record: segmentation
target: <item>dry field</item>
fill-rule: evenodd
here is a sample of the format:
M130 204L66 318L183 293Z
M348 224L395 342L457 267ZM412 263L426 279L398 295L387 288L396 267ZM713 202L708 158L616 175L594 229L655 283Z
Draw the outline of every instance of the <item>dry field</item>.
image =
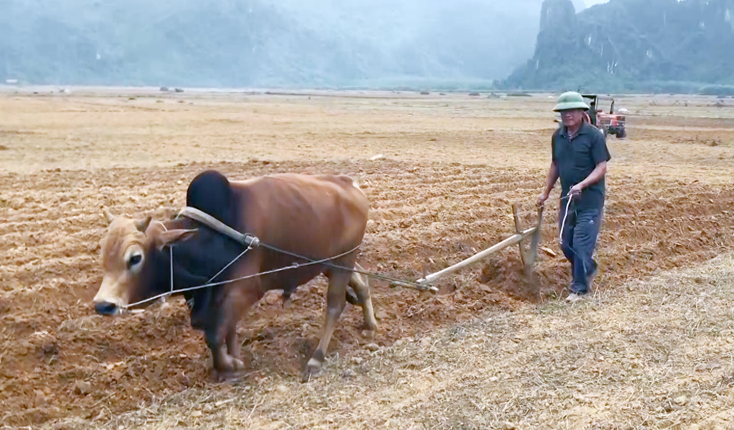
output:
M98 242L106 230L100 207L131 216L164 215L183 206L187 182L202 169L216 167L235 179L282 171L347 173L359 179L372 203L371 221L360 262L368 269L411 280L444 267L505 238L512 232L510 203L521 203L528 223L545 178L554 123L549 96L494 98L436 94L347 92L280 95L194 91L169 95L142 89L74 89L71 94L50 93L49 88L18 91L5 88L0 99L0 425L58 428L157 428L250 426L257 428L696 428L734 425L734 376L731 257L711 258L734 251L734 166L734 103L705 97L645 96L620 98L616 106L630 109L628 140L608 139L613 158L608 175L608 200L598 254L601 270L594 299L571 308L558 299L569 280L566 261L542 252L531 283L520 276L518 251L512 249L442 281L437 296L371 283L380 330L373 342L359 337L360 311L348 307L335 334L324 375L304 385L297 375L315 345L323 321L324 283L319 279L295 293L290 310L283 312L277 294L266 296L241 326L247 369L239 379L219 384L207 379L209 359L201 334L190 329L182 300L114 320L95 315L89 303L101 279ZM558 252L555 200L547 211L542 246Z

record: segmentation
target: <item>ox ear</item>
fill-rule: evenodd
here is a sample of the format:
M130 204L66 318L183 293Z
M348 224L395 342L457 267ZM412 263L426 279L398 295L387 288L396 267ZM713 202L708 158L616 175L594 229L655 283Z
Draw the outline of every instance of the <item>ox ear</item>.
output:
M135 221L135 225L136 227L139 231L144 233L147 229L149 225L152 220L152 215L151 217L150 215L145 218L144 219Z
M112 215L106 207L103 207L102 210L104 216L108 223L110 224L114 221L115 217L116 216Z
M185 241L193 237L198 231L198 229L193 229L189 230L185 229L177 229L163 232L159 234L156 240L156 243L159 250L163 248L168 245L174 245L177 243Z

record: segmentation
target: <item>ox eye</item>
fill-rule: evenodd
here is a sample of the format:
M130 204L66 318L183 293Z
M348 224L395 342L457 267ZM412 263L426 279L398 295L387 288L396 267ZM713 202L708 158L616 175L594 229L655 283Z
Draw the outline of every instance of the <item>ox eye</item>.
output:
M134 267L138 265L142 262L142 255L138 254L133 254L135 255L130 256L127 265L129 269Z

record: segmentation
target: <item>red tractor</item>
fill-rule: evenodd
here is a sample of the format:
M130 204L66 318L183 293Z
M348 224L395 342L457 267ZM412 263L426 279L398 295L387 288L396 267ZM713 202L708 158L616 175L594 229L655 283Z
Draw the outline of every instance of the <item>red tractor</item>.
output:
M582 97L590 100L589 106L590 106L588 115L592 124L601 130L605 137L609 134L615 135L619 139L625 139L627 135L625 126L626 118L623 112L621 111L617 114L614 113L614 106L615 102L612 98L609 114L605 113L598 105L599 97L594 94L583 94Z

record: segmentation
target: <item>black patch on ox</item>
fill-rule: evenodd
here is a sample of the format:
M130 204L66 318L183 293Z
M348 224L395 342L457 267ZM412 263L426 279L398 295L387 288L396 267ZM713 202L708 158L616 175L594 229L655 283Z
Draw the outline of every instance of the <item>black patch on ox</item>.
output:
M230 227L236 228L235 217L232 208L232 193L229 181L225 176L215 170L208 170L201 173L194 178L187 189L186 205L198 209L216 218ZM198 249L183 253L186 256L196 256L200 252L208 253L210 258L195 258L195 261L183 262L185 267L189 266L199 280L199 285L206 283L209 279L236 256L238 244L205 226L200 225L198 237L189 243L187 247L196 245ZM216 324L218 309L216 303L223 286L215 286L208 288L187 292L183 295L190 307L190 313L191 323L194 328L203 329L212 324ZM225 270L214 282L227 279L227 274ZM212 267L202 267L202 262L209 262ZM231 248L232 253L224 251Z
M218 219L224 223L232 227L234 215L231 210L232 193L229 181L225 176L218 172L213 170L208 170L201 173L194 178L187 189L187 195L186 199L187 205L198 209Z

